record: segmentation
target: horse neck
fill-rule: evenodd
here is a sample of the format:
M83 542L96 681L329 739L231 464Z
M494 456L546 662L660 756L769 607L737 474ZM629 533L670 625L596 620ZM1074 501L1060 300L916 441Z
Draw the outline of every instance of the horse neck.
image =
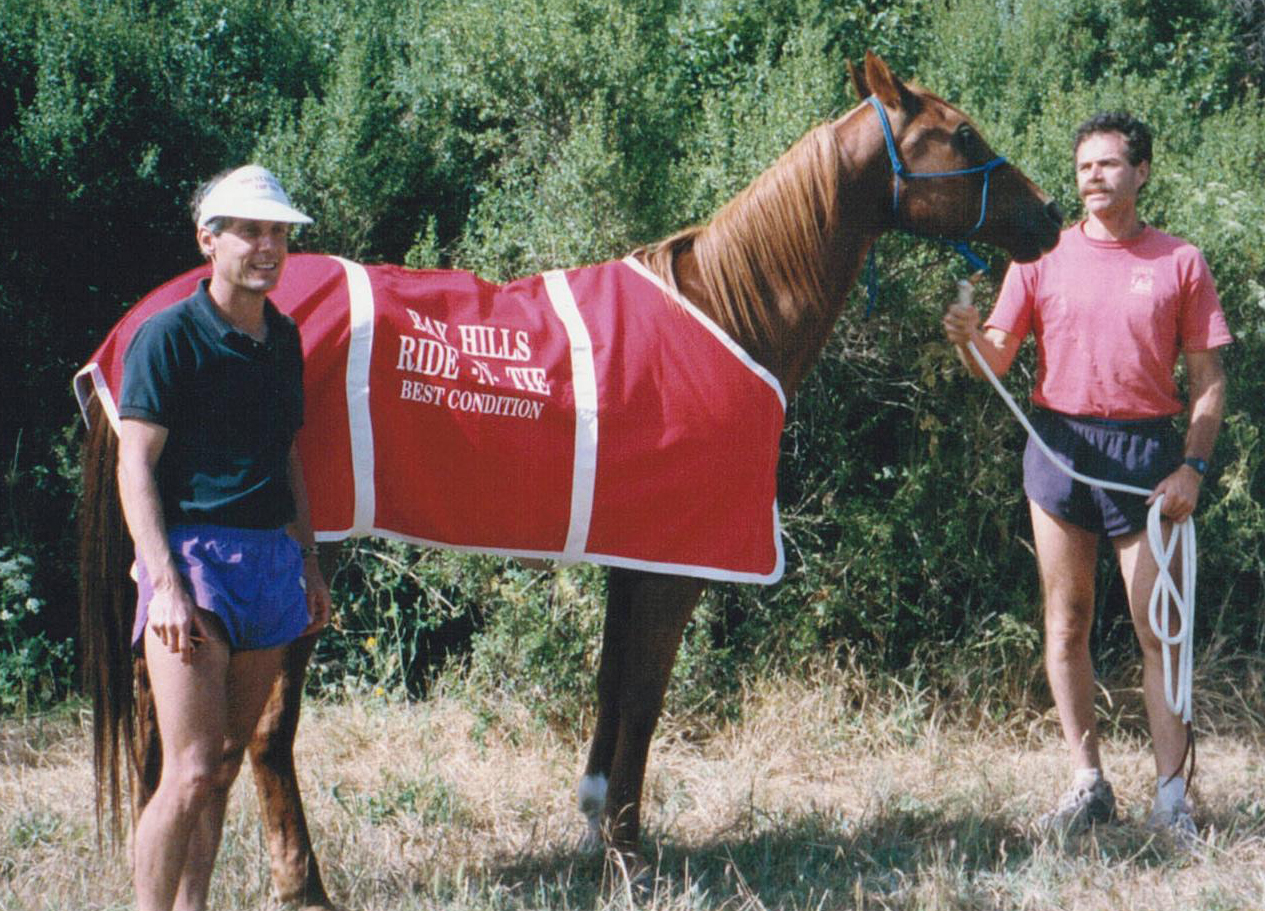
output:
M824 296L820 306L812 306L801 300L789 298L776 301L771 307L781 320L777 333L767 347L768 368L778 377L787 396L791 396L820 357L842 312L850 291L857 282L866 256L876 237L850 230L838 232L822 259L828 268L823 283Z
M779 261L779 268L755 275L745 290L729 289L730 296L741 301L740 307L724 306L717 291L717 269L709 275L704 260L731 257L747 263L765 261L786 235L779 236L778 215L788 222L797 217L783 202L764 206L763 199L778 196L778 180L796 182L795 175L772 174L779 169L821 167L800 145L814 141L810 133L751 186L723 208L709 224L672 237L649 251L653 268L656 250L669 252L669 262L660 262L658 271L668 272L684 296L706 312L757 361L773 373L790 396L820 355L856 281L870 246L890 224L890 179L881 141L864 135L857 109L837 124L818 128L840 131L832 152L838 163L831 196L815 204L815 236L792 251L794 269ZM762 217L743 218L743 212L764 207ZM803 234L803 223L793 228Z

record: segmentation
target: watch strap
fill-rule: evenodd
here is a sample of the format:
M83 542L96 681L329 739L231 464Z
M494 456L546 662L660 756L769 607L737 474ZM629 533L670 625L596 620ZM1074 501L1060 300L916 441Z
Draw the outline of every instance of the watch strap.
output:
M1206 460L1194 456L1190 456L1183 459L1183 464L1192 468L1201 476L1206 474L1209 466Z

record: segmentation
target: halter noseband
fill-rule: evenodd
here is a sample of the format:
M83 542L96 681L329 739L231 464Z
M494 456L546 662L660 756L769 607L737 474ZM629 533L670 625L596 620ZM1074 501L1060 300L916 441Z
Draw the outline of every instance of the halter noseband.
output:
M894 177L892 211L897 228L919 236L917 232L900 226L899 211L901 180L954 177L979 173L984 175L979 216L974 226L959 240L932 237L953 247L974 269L988 271L987 264L970 250L966 242L983 224L986 218L991 173L1007 160L1004 156L997 156L982 165L951 171L915 173L908 170L899 157L892 129L884 106L873 94L864 99L877 111Z

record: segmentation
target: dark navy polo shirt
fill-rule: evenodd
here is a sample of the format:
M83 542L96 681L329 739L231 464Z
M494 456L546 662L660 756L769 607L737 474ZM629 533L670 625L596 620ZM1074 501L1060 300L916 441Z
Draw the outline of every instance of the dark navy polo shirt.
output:
M118 415L141 419L166 427L168 436L155 471L167 524L204 523L253 528L273 528L288 524L296 515L288 478L288 453L303 419L302 350L295 322L265 301L266 339L262 344L235 328L223 317L209 296L205 279L191 297L150 317L141 325L126 351Z

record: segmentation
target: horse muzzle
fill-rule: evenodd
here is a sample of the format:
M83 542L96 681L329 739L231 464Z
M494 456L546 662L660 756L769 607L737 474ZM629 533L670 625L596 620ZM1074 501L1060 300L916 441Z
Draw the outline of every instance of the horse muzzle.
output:
M1020 227L1018 241L1011 252L1015 261L1023 263L1034 261L1038 259L1057 245L1064 218L1063 210L1055 200L1049 200L1042 206L1031 212Z

